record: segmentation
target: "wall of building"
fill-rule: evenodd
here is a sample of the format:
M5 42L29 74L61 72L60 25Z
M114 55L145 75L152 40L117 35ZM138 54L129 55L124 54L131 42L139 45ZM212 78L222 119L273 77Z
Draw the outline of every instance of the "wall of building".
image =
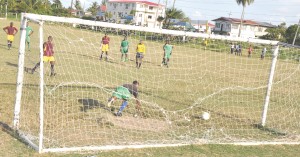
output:
M108 2L107 11L112 13L112 18L110 18L119 22L124 22L124 20L121 20L121 18L131 14L130 13L133 9L135 12L135 14L133 19L133 23L140 26L146 26L151 27L153 28L155 24L156 23L156 27L162 27L162 23L156 22L158 16L165 16L165 9L164 7L160 7L148 5L144 3L140 3L136 2L132 3L126 3L112 2Z

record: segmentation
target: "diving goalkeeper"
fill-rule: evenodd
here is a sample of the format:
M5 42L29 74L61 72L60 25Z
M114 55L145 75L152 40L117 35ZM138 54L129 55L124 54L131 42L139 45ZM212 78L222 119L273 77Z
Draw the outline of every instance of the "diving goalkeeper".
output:
M131 84L125 84L121 86L118 86L113 93L111 98L110 98L108 103L108 107L110 107L113 102L118 99L122 99L123 100L120 109L119 107L119 111L115 113L115 116L122 116L122 112L126 107L128 104L129 99L130 101L131 95L131 94L135 97L136 101L136 108L140 113L141 106L140 102L138 99L138 88L139 84L138 81L133 81L133 83Z

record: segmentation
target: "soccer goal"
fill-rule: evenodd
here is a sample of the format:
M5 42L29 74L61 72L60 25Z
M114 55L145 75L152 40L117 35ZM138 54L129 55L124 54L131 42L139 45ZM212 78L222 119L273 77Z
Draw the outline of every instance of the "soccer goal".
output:
M133 148L162 147L199 144L300 144L300 90L300 49L274 41L251 39L234 38L227 36L150 28L78 19L30 14L23 14L21 21L21 34L15 108L14 115L14 126L21 138L40 153L47 152L106 150ZM121 105L123 100L118 100L108 106L108 100L116 88L124 84L131 84L136 79L139 83L137 99L141 102L141 109L137 111L135 98L128 100L129 104L123 111L121 116L115 116ZM50 35L52 39L55 62L54 66L44 61L45 43ZM136 62L137 45L142 41L146 47L141 67L137 69ZM109 38L109 45L107 59L100 60L102 38L106 33ZM31 49L27 51L25 27L28 21L35 32L31 37ZM127 58L121 58L120 45L125 36L129 44ZM167 41L171 48L171 54L167 56L163 50ZM56 75L51 75L54 69ZM40 62L39 66L32 70Z

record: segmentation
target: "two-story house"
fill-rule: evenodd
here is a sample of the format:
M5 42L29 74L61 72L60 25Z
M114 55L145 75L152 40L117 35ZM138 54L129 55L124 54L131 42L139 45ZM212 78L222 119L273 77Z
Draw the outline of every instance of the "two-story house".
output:
M155 3L144 0L109 0L107 4L107 12L113 16L110 18L118 23L125 23L124 19L128 20L129 15L133 16L132 17L132 21L130 21L136 25L147 27L156 28L160 28L162 27L162 23L158 22L157 19L160 16L165 17L165 7L166 6Z
M214 33L219 34L228 35L234 37L238 37L239 30L240 26L240 19L234 18L220 17L220 18L212 20L213 21L215 21L215 27L213 31ZM267 34L266 29L269 28L274 28L277 26L264 22L258 22L251 20L244 20L243 23L241 33L241 37L244 38L254 38L262 36Z

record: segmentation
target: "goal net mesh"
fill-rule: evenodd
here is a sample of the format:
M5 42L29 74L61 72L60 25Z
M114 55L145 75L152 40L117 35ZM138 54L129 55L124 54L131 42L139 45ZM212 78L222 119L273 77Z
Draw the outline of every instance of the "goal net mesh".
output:
M53 37L56 76L50 77L50 66L49 62L44 62L44 90L43 149L97 146L121 146L142 145L147 146L181 144L255 142L299 142L300 128L299 120L300 106L300 81L299 60L300 52L299 48L280 46L265 127L260 126L273 55L275 47L271 45L218 39L174 35L104 27L98 27L45 21L43 25L44 42L49 35ZM24 75L20 117L20 125L19 132L33 143L38 144L40 130L39 109L40 105L39 84L39 68L31 75L31 70L40 59L38 24L30 23L36 33L32 35L30 51L26 48L25 59L25 68L27 72ZM135 79L140 83L138 89L139 93L138 98L141 102L142 112L136 116L135 99L130 99L129 104L124 110L121 117L114 116L115 112L119 110L122 100L116 100L111 107L106 106L115 88L126 83L131 84ZM106 32L110 39L108 61L99 60L101 39ZM145 43L146 51L140 70L135 67L136 47L141 39ZM170 40L173 50L168 66L161 66L164 51L163 46L166 40ZM128 61L121 60L120 44L126 34L129 44ZM235 51L231 52L231 44L241 46L241 53ZM203 120L202 115L206 111L211 117L207 120ZM264 46L267 50L264 59L260 59ZM248 57L248 49L252 45L253 50L251 57Z

